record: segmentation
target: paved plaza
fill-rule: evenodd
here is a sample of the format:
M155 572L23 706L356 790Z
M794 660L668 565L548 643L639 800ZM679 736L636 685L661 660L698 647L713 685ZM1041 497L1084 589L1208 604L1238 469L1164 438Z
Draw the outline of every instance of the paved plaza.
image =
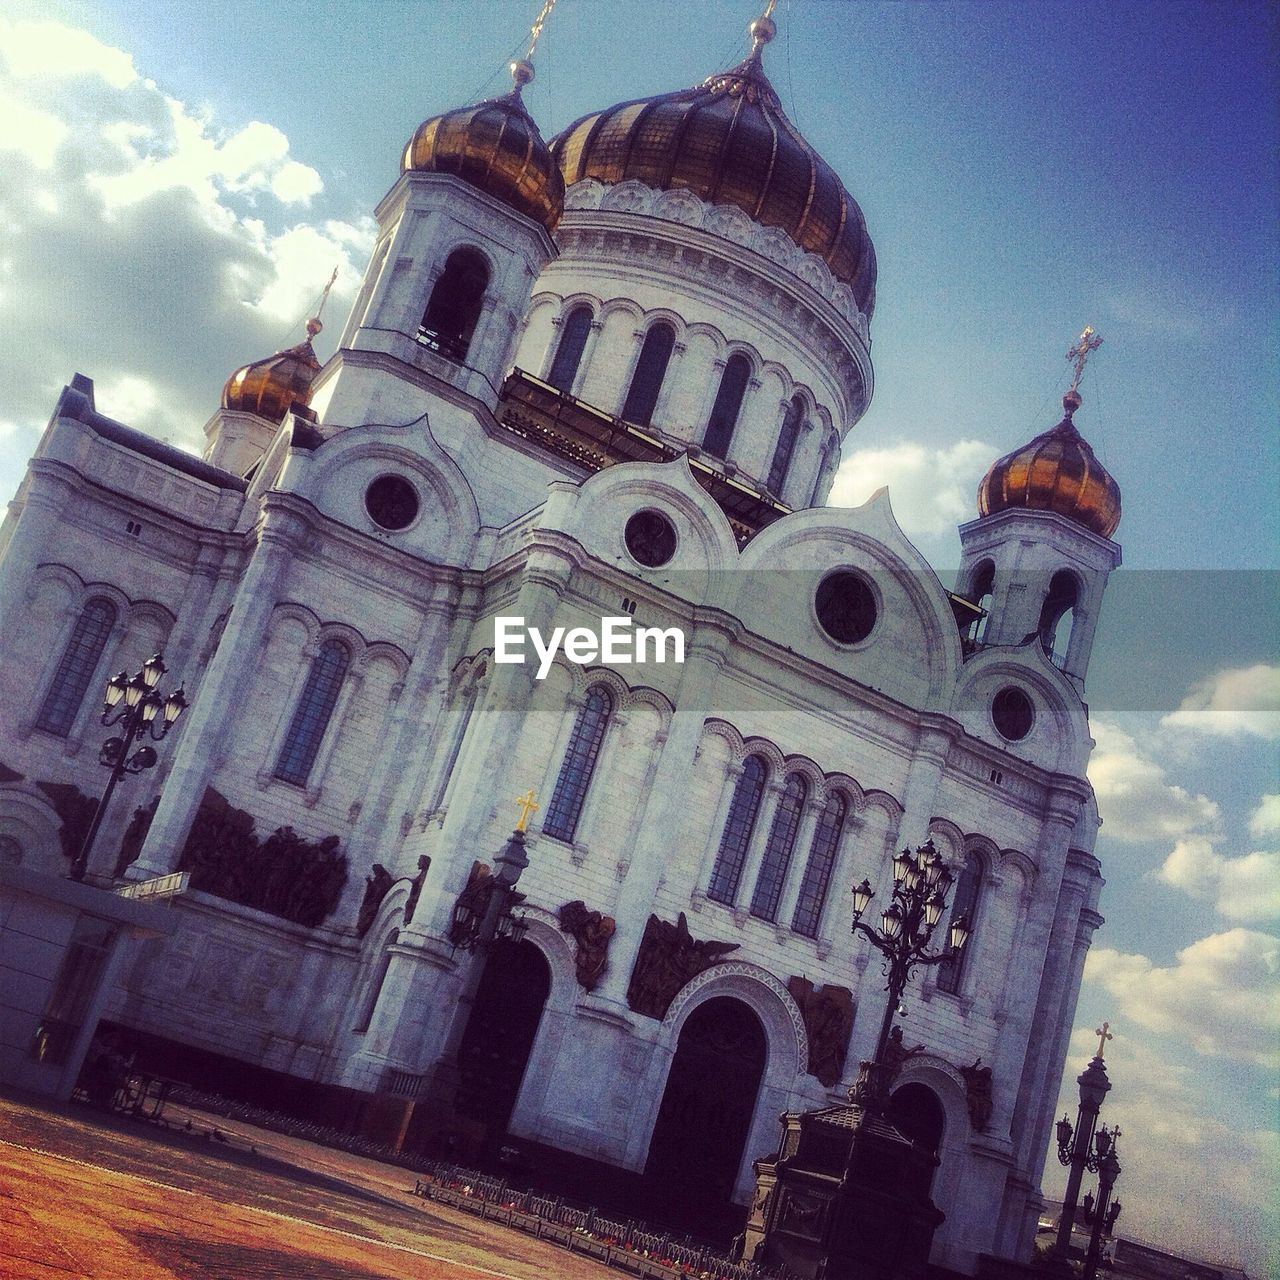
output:
M176 1106L166 1113L170 1128L119 1119L78 1106L50 1108L29 1099L0 1095L0 1275L9 1280L307 1280L494 1280L599 1280L619 1273L544 1242L412 1196L413 1172Z

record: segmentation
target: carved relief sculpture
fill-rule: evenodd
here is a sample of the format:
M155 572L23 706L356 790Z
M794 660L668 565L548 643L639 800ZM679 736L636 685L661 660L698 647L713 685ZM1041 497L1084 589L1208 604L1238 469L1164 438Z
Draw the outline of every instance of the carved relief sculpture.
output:
M38 786L49 798L52 806L61 821L59 839L63 855L73 862L79 852L97 810L98 800L83 794L75 785L39 782Z
M558 917L561 930L574 938L576 945L576 975L581 986L588 991L594 990L607 969L607 955L609 944L616 930L616 923L613 918L588 909L583 901L576 900L560 906Z
M988 1129L993 1109L993 1081L991 1068L982 1066L980 1056L972 1066L958 1068L966 1084L966 1099L971 1122L977 1131L984 1132Z
M125 869L137 859L144 844L161 797L157 794L148 805L136 808L130 822L123 835L113 874L118 878L124 874Z
M372 924L384 899L394 883L394 878L384 866L374 863L366 882L365 891L358 912L356 926L357 933L361 938L365 935Z
M430 856L423 855L418 858L418 869L417 873L413 878L404 909L404 918L406 923L411 922L420 896L423 885L431 863Z
M675 996L688 981L738 948L739 944L695 940L690 935L685 914L681 912L675 925L653 916L649 918L632 973L627 993L628 1006L639 1014L661 1020Z
M808 1038L809 1050L807 1072L829 1088L840 1080L843 1071L855 1010L852 994L848 989L833 985L817 988L804 977L793 976L788 983L788 990L802 1014Z

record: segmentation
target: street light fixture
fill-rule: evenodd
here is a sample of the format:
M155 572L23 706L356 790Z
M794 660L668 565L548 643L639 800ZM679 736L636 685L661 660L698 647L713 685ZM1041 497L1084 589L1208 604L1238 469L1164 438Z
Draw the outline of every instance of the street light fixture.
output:
M167 670L161 654L157 652L131 677L123 671L109 678L104 693L104 705L100 720L104 726L120 725L120 734L107 739L100 750L98 762L111 771L83 843L69 870L70 879L83 880L94 843L116 784L127 774L139 773L154 766L159 758L153 747L146 742L133 750L135 742L144 737L160 742L188 706L182 687L173 690L165 699L155 689Z
M1059 1162L1070 1168L1055 1245L1055 1253L1061 1258L1068 1258L1081 1182L1085 1171L1098 1171L1103 1162L1114 1156L1114 1139L1118 1130L1109 1132L1106 1127L1096 1128L1100 1107L1111 1086L1105 1069L1104 1056L1106 1042L1113 1037L1109 1031L1109 1023L1104 1022L1096 1033L1100 1036L1098 1051L1078 1078L1080 1102L1075 1126L1065 1114L1055 1127Z

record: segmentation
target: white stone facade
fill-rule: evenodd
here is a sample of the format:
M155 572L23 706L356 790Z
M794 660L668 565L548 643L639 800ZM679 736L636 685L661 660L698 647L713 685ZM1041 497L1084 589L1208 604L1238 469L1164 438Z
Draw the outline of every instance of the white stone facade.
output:
M974 858L983 871L971 948L954 992L931 969L907 991L909 1041L925 1045L900 1078L929 1086L945 1112L935 1261L971 1272L980 1253L1025 1257L1039 1212L1039 1181L1086 949L1101 918L1082 682L1101 592L1119 549L1053 514L997 517L966 526L967 570L992 555L999 584L984 646L965 642L945 587L896 525L886 491L858 509L823 509L843 438L865 410L872 388L867 322L823 265L742 214L629 184L572 188L555 245L542 229L452 177L407 174L378 209L382 235L339 349L314 384L315 424L289 414L280 426L215 414L204 464L100 419L84 379L65 392L0 535L0 829L33 868L62 870L62 818L41 782L96 789L97 692L106 676L160 648L193 701L155 769L118 796L90 870L108 876L132 809L160 797L134 877L174 869L207 786L255 818L262 833L287 825L312 841L336 834L351 870L339 907L314 929L199 891L177 900L178 931L142 953L110 1010L126 1026L302 1078L374 1092L394 1073L422 1076L439 1056L468 960L445 936L474 859L492 859L512 827L514 795L532 786L548 813L574 726L592 688L606 688L613 707L571 842L531 829L525 877L530 940L546 955L553 981L511 1122L513 1134L641 1171L682 1027L696 1007L717 995L740 999L761 1021L769 1052L735 1186L740 1201L752 1188L751 1161L776 1147L778 1113L838 1101L874 1042L885 1004L878 961L849 931L849 888L866 876L886 902L893 850L932 838L954 868ZM724 359L743 351L753 372L723 472L763 489L787 403L802 396L806 422L778 501L791 511L743 543L686 458L584 469L504 426L500 388L511 365L544 379L568 308L584 302L595 316L571 395L607 416L619 412L646 324L658 315L677 327L677 345L651 425L656 438L695 457ZM493 617L517 614L544 632L624 613L686 633L685 664L584 668L559 659L546 680L493 660ZM627 985L649 915L673 922L684 912L693 936L739 947L684 986L660 1021L628 1008ZM466 364L453 363L413 339L447 252L462 243L487 255L492 281ZM1067 675L1007 612L1059 566L1087 568L1097 585L1076 613ZM827 1089L810 1073L806 1021L787 989L793 976L850 989L857 1009L841 1082ZM348 657L342 684L304 785L283 780L276 766L317 655L334 640ZM78 616L92 599L110 601L115 616L69 730L40 728L39 718ZM707 893L737 780L751 756L768 772L734 903ZM876 625L858 644L835 643L814 615L814 585L836 567L859 572L875 597ZM821 809L837 793L847 811L815 937L790 927ZM785 782L796 774L806 794L774 922L749 907ZM602 984L584 991L556 910L578 898L618 922ZM624 527L637 510L659 510L677 533L673 560L647 569L628 552ZM363 503L370 482L401 475L419 496L418 515L396 533L377 526ZM1028 733L1010 741L992 723L992 699L1014 686L1034 709ZM979 1060L992 1068L993 1113L983 1129L971 1120L962 1068ZM374 863L396 880L362 938L354 921ZM431 859L411 921L404 906L422 858Z

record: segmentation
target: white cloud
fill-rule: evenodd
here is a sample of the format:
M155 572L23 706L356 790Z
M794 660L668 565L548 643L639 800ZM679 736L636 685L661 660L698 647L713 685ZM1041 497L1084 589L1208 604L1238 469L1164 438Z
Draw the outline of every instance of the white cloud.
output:
M1239 857L1225 857L1216 851L1213 840L1203 837L1191 837L1178 841L1157 875L1163 881L1196 897L1213 900L1219 913L1229 919L1255 923L1280 918L1280 852L1256 851Z
M58 149L66 138L68 126L54 115L19 99L11 93L0 91L0 152L16 150L38 167L45 170L51 167Z
M61 79L92 75L102 79L113 88L124 89L139 79L131 56L123 51L104 44L87 32L52 21L34 22L26 21L14 22L0 18L0 56L12 76L18 79Z
M962 440L944 449L933 449L907 441L888 448L856 451L844 461L837 473L829 503L834 506L859 506L877 490L887 484L896 519L908 535L932 535L953 532L956 524L976 517L976 494L978 483L999 449L976 440Z
M1251 667L1223 670L1197 684L1185 698L1177 710L1165 716L1160 723L1165 727L1214 736L1235 738L1251 736L1271 741L1280 739L1280 666L1257 664Z
M1258 806L1250 817L1249 828L1252 835L1259 836L1280 832L1280 793L1262 795Z
M1092 949L1086 962L1085 977L1106 989L1115 1000L1128 1023L1153 1031L1174 1034L1197 1053L1252 1063L1273 1069L1280 1068L1280 939L1257 931L1238 928L1200 939L1177 953L1175 965L1158 966L1145 956L1103 948Z
M1105 836L1128 841L1143 841L1181 837L1215 827L1221 815L1217 803L1202 794L1194 794L1168 780L1164 768L1145 754L1136 739L1120 727L1098 719L1091 726L1096 745L1088 766L1088 776L1096 794Z
M1175 1047L1130 1034L1121 1026L1107 1048L1106 1063L1113 1088L1103 1104L1102 1121L1123 1131L1117 1149L1123 1171L1115 1191L1124 1206L1121 1233L1161 1242L1192 1257L1246 1266L1255 1274L1268 1273L1267 1252L1277 1250L1271 1190L1280 1153L1280 1136L1272 1130L1252 1130L1223 1113L1221 1093ZM1074 1032L1057 1112L1075 1118L1078 1097L1075 1079L1097 1048L1097 1036L1087 1025ZM1061 1196L1066 1174L1051 1152L1046 1171L1046 1193Z

